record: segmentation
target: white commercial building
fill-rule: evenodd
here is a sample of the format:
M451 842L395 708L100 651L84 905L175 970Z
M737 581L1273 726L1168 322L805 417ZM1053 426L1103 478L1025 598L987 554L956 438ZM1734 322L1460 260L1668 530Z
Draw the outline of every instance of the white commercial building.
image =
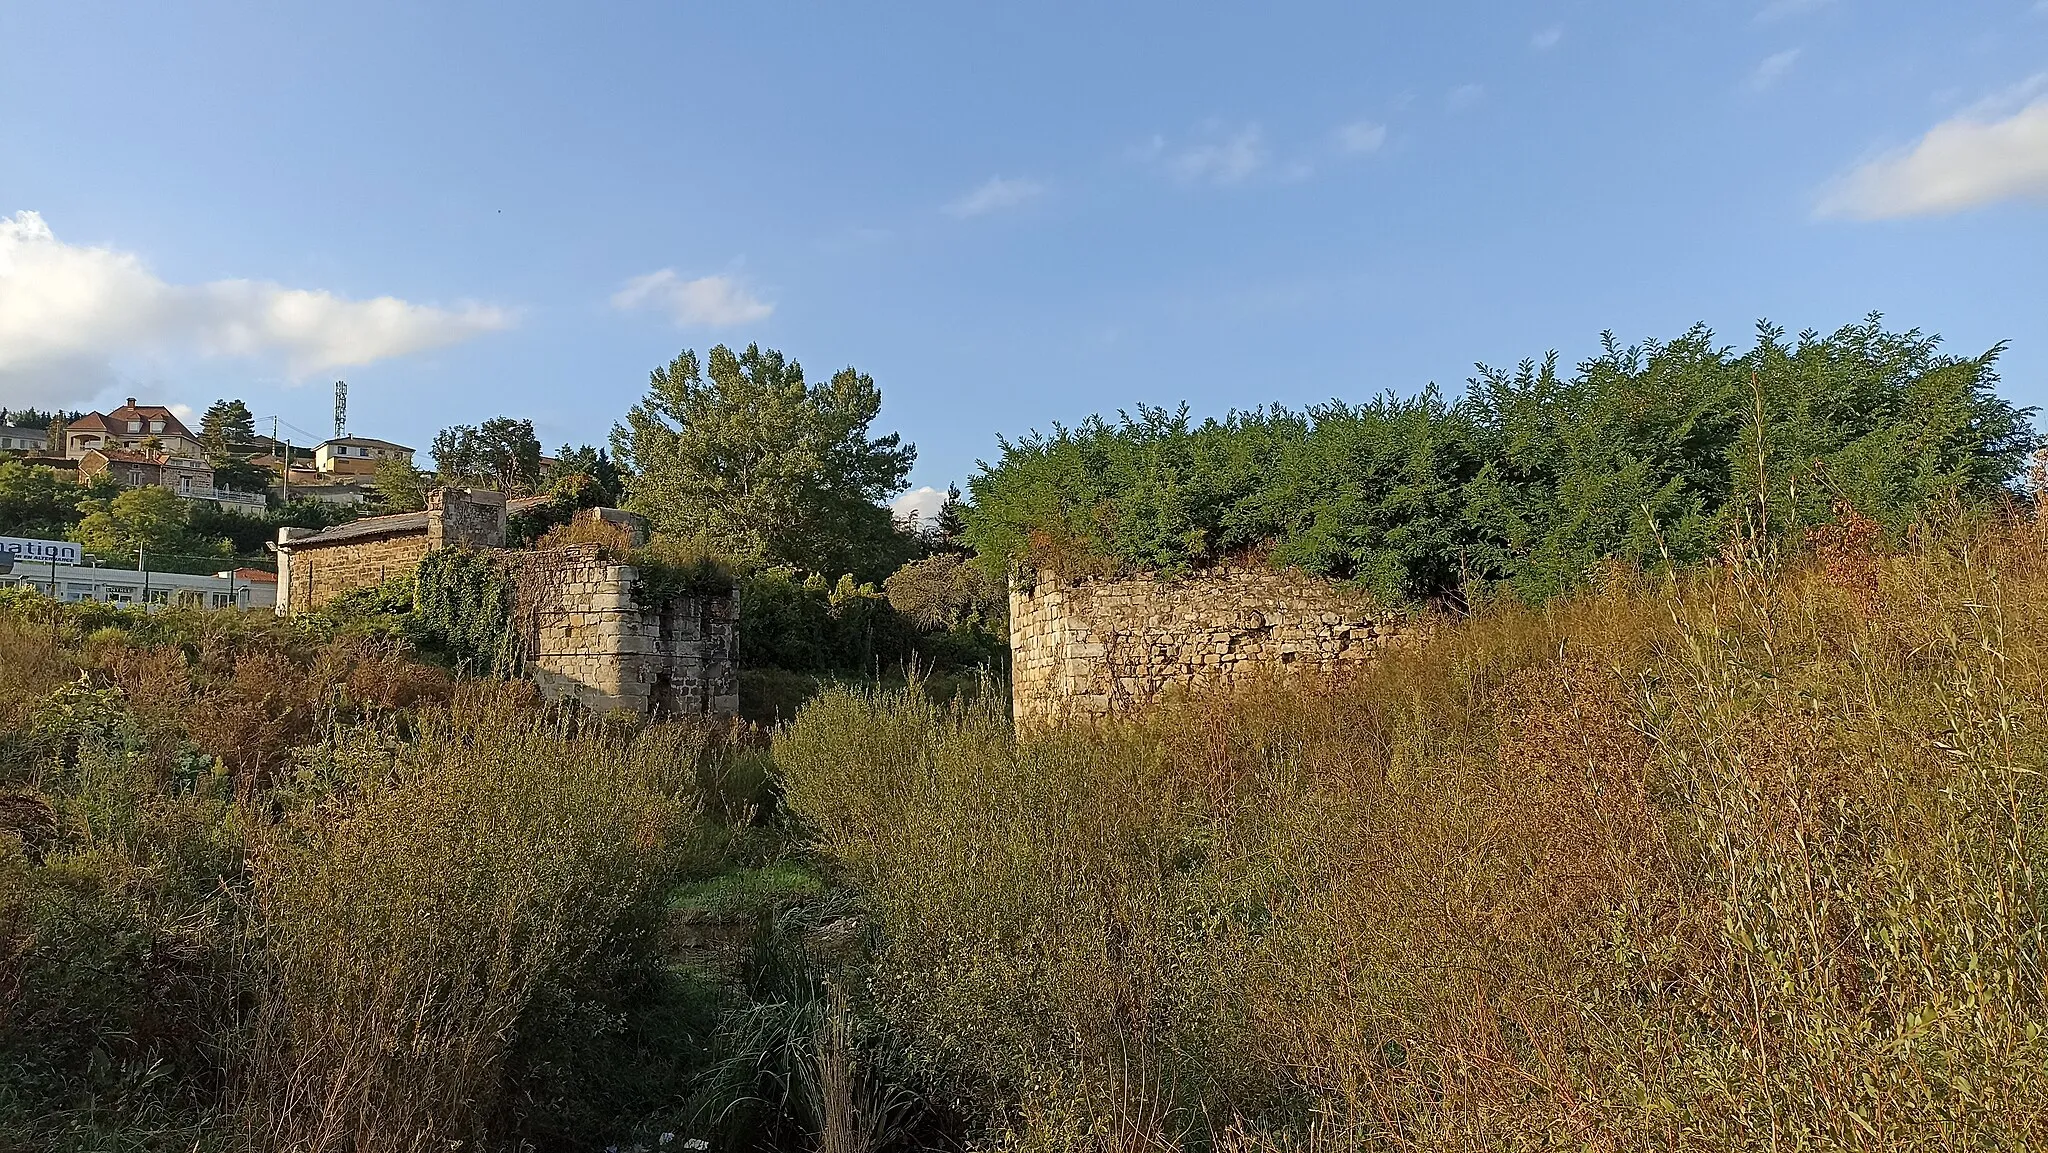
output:
M277 575L264 570L243 568L206 575L120 569L75 563L81 556L73 542L21 541L6 537L0 545L0 563L11 571L0 572L0 588L25 585L63 602L93 601L152 610L167 606L274 610L277 600ZM30 543L41 546L34 549L5 547Z

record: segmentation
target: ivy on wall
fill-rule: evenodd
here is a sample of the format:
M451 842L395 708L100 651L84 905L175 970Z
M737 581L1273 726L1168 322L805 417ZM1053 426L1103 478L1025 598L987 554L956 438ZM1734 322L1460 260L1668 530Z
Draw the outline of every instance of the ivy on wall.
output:
M429 553L418 565L413 624L422 635L451 655L462 670L501 676L517 675L523 664L524 648L515 619L516 581L504 566L486 554L465 548L442 548Z

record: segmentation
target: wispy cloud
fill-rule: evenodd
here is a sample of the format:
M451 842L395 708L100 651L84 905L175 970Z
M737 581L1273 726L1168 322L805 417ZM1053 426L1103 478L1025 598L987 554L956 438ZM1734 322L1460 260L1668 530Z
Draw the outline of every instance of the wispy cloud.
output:
M1815 209L1819 216L1870 220L1951 213L2013 199L2048 199L2048 94L2048 75L2040 75L1978 103L1931 129L1913 145L1873 159L1840 178L1824 193Z
M1203 130L1195 141L1184 145L1172 145L1162 136L1155 136L1130 153L1138 161L1159 164L1175 178L1184 182L1229 185L1242 183L1265 168L1270 159L1260 125L1251 122L1235 128L1213 123Z
M1771 88L1791 70L1802 54L1803 49L1791 48L1773 54L1765 58L1752 69L1743 82L1743 88L1750 93L1761 93Z
M277 362L293 380L335 368L362 365L453 344L511 325L511 311L477 303L442 309L386 296L357 301L316 289L291 288L268 281L226 280L187 285L169 284L155 275L138 255L112 248L77 245L60 240L37 212L23 211L0 219L0 402L19 404L82 400L113 382L115 359L163 356L232 357Z
M668 314L675 324L686 326L725 327L764 320L773 313L775 305L761 300L732 278L716 275L684 280L670 267L633 278L611 297L612 306L621 310L649 309Z
M1805 15L1833 4L1836 0L1771 0L1759 9L1754 18L1755 23L1766 24L1789 19Z
M971 218L1020 206L1043 195L1046 190L1042 183L1027 179L1009 179L995 177L944 207L946 214L960 218Z
M1446 96L1446 107L1451 111L1460 111L1477 104L1484 98L1486 91L1483 85L1475 83L1468 83L1451 89Z
M1538 31L1532 35L1530 43L1533 49L1540 52L1546 52L1556 47L1562 40L1564 31L1561 25L1554 25Z
M1367 120L1363 120L1340 126L1335 133L1336 145L1339 151L1348 154L1367 154L1376 152L1384 146L1388 133L1387 127L1383 124Z

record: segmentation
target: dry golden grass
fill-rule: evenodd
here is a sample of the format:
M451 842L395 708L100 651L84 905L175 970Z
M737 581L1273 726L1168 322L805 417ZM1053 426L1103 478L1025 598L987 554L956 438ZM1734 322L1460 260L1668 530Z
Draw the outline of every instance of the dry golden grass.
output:
M2048 946L2042 935L2048 704L2048 535L2024 523L1928 540L1893 554L1850 525L1789 571L1746 557L1666 587L1613 576L1601 590L1539 609L1496 609L1347 681L1289 681L1172 705L1137 722L1013 741L997 704L945 712L911 696L828 695L777 742L792 805L810 820L884 927L878 1001L934 1084L977 1103L1014 1148L1449 1149L2024 1149L2048 1143Z

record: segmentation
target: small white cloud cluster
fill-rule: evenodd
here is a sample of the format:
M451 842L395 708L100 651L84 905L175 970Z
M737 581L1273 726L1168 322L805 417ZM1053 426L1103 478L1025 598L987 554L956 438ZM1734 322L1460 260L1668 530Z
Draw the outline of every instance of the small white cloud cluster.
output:
M338 367L355 366L453 344L509 325L513 317L503 309L473 304L446 310L386 296L362 301L256 280L224 280L191 285L167 284L136 255L111 248L74 245L60 240L37 212L23 211L0 219L0 404L82 403L113 383L115 362L134 357L178 356L237 357L276 360L293 379Z
M914 526L930 523L947 500L948 492L929 486L925 486L899 496L890 506L896 521Z
M678 326L725 327L764 320L774 312L774 304L762 301L733 279L716 275L684 280L671 267L630 279L610 300L614 307L623 310L649 309L667 314Z
M1022 205L1043 195L1045 188L1041 183L1026 179L1009 179L994 177L987 182L946 206L944 210L947 214L963 219L981 216Z
M1823 194L1817 209L1819 215L1867 220L1950 213L2010 199L2048 199L2048 75L2042 73L1935 126L1913 145L1882 155L1848 173Z

